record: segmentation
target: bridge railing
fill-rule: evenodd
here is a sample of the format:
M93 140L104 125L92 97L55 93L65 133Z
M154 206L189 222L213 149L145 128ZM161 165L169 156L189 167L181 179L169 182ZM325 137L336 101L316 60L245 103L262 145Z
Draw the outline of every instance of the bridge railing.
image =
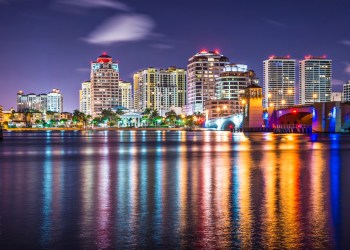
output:
M282 125L277 125L273 128L273 132L276 133L294 133L307 134L312 133L312 125L304 124L280 124Z

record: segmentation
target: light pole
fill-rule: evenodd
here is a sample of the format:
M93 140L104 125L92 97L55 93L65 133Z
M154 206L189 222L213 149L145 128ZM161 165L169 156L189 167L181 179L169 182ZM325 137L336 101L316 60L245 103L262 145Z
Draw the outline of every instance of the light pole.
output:
M313 96L313 102L314 104L317 98L317 94L314 93Z

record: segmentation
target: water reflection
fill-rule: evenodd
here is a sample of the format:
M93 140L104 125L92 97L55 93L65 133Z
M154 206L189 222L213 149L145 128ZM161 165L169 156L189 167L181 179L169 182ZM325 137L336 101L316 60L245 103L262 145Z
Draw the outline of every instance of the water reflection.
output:
M20 248L25 243L27 248L82 248L86 249L133 248L241 248L245 249L258 248L280 249L299 248L343 248L344 236L350 229L342 222L347 214L343 209L350 201L344 194L349 175L341 177L342 163L350 161L350 155L346 153L350 146L350 137L337 135L317 136L258 134L245 135L226 132L144 131L126 131L54 132L33 134L29 136L13 133L0 146L1 167L0 218L0 248ZM18 234L23 235L23 243L14 240Z

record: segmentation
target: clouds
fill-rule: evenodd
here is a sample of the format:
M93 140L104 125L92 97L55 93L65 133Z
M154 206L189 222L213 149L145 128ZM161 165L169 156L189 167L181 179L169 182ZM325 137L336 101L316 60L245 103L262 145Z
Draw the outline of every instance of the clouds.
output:
M173 49L175 47L172 45L161 43L155 43L157 44L152 44L151 47L157 49L165 50L169 49Z
M58 4L67 5L85 8L108 8L125 11L130 11L129 7L125 4L119 1L111 0L58 0L56 3Z
M345 73L350 74L350 63L348 62L346 62L345 65L346 65L344 71Z
M273 26L279 27L282 28L286 28L287 26L287 25L281 22L274 20L265 18L264 21L269 24Z
M347 46L350 46L350 40L341 40L343 41L339 41L339 43Z
M92 44L99 44L106 45L114 43L132 41L137 41L145 39L150 36L155 25L152 19L145 15L135 14L126 14L122 15L115 16L109 19L96 28L94 31L89 34L87 38L82 39Z
M101 22L101 23L82 39L84 41L91 44L100 45L109 45L124 42L131 42L144 40L148 38L152 35L154 35L153 30L155 26L155 22L149 16L132 12L130 7L119 0L56 0L55 5L74 6L79 8L88 10L92 9L103 8L111 9L116 11L115 15Z

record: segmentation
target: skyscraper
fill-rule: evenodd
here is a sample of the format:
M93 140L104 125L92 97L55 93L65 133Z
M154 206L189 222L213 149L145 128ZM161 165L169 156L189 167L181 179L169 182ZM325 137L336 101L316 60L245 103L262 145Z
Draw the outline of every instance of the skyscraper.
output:
M161 113L169 111L172 107L181 109L185 102L186 91L185 93L186 85L186 70L174 67L170 67L167 69L157 69L152 67L138 71L134 75L134 101L136 110L143 110L146 108L157 109Z
M118 87L119 79L119 67L118 62L113 62L112 57L104 53L98 57L96 62L91 62L91 112L94 117L101 114L102 110L106 109L110 109L116 106L120 105L119 100L120 92Z
M311 104L315 102L326 102L331 101L331 96L332 90L331 86L332 74L332 60L326 59L325 55L321 57L315 57L310 55L306 56L304 60L300 61L299 93L299 104Z
M348 82L344 84L343 87L343 101L346 102L350 102L350 81L346 81Z
M151 68L144 69L139 71L135 73L133 78L134 80L134 108L137 110L143 110L146 108L154 109L156 108L155 101L156 103L155 92L155 87L156 83L158 80L158 73L157 69L150 67Z
M242 111L241 97L245 92L245 88L249 86L256 78L254 71L248 69L247 65L241 64L230 64L226 65L218 78L216 78L216 99L221 100L233 100L232 106L232 110L229 110L230 114L239 113L243 112Z
M263 79L264 77L263 90L263 103L264 107L272 106L278 109L283 107L295 105L295 85L296 65L296 61L288 56L282 57L272 56L268 60L263 61L264 68Z
M87 115L92 115L91 108L91 83L90 81L86 81L82 83L82 88L80 91L80 111L86 114Z
M176 93L177 93L175 102L175 106L178 107L183 107L186 105L187 99L187 72L185 69L173 67L169 67L167 70L163 70L168 74L170 74L171 82L173 82L176 86Z
M218 51L209 51L203 50L189 58L187 67L188 75L187 94L187 98L186 113L191 114L195 112L203 112L204 106L205 101L215 98L215 78L219 77L219 75L222 71L225 66L229 63L229 59L223 55Z
M47 94L47 111L50 111L59 113L63 112L63 97L59 89L53 89L52 92L51 92Z
M120 97L120 106L121 106L127 109L133 109L132 91L132 86L130 82L123 81L119 81Z

